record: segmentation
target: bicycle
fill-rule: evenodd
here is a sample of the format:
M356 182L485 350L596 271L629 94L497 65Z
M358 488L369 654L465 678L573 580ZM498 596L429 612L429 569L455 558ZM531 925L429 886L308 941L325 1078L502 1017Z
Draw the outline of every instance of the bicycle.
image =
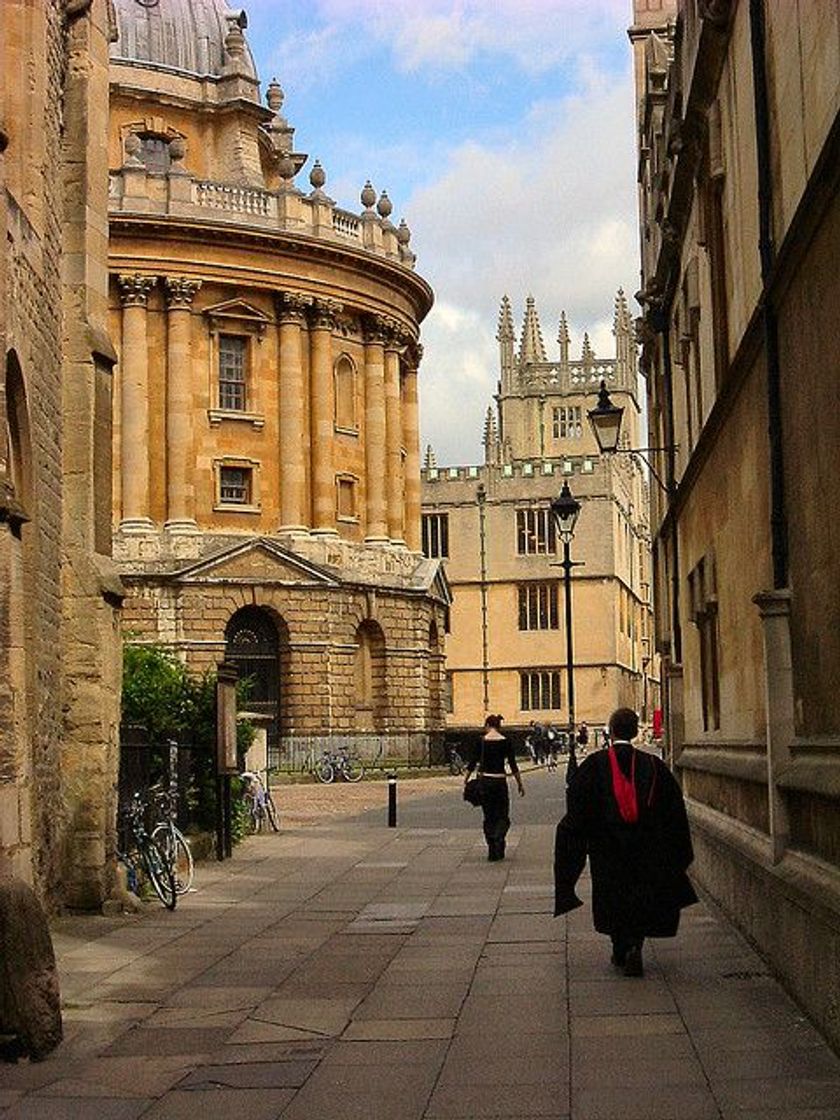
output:
M459 775L463 774L466 768L466 762L459 752L456 746L453 745L448 748L447 753L449 772L452 775Z
M147 806L141 794L136 791L128 805L122 808L123 830L125 839L124 851L118 853L118 858L126 865L130 890L141 885L141 874L147 880L164 906L171 911L175 909L178 896L173 869L159 843L153 839L145 824Z
M259 773L255 771L243 771L240 775L243 784L242 795L246 803L249 824L252 832L260 832L266 823L275 833L280 830L279 815L274 804L270 789L263 781Z
M325 751L320 764L316 769L316 776L324 783L331 783L338 774L346 781L356 783L363 778L365 771L364 765L356 755L350 755L346 748L341 747L334 752Z
M175 823L177 794L160 786L154 786L149 792L153 794L158 820L152 829L151 836L164 853L173 872L177 894L186 894L191 890L194 877L194 861L189 841Z

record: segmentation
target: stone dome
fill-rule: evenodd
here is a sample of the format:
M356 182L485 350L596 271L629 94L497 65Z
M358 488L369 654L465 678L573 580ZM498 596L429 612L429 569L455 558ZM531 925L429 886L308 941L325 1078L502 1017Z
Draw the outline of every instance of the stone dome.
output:
M117 38L110 46L111 59L116 62L138 63L197 76L222 76L228 56L224 43L231 30L241 31L247 24L245 13L241 8L230 8L224 0L112 0L116 20ZM242 43L239 69L254 79L258 77L251 52L246 42Z

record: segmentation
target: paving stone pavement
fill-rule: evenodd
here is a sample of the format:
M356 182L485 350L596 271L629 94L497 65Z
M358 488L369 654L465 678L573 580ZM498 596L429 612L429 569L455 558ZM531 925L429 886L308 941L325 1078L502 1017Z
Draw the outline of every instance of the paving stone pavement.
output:
M526 776L529 797L516 805L506 861L488 864L476 811L462 803L457 779L402 784L398 828L386 827L384 783L367 783L342 804L338 786L327 809L307 808L305 792L276 791L286 821L279 835L250 838L224 864L200 863L196 888L172 914L150 903L139 916L63 918L54 928L64 1007L65 1041L44 1063L0 1066L1 1120L222 1120L481 1120L840 1120L840 1062L736 933L703 904L686 911L679 937L646 945L646 975L632 980L611 969L606 940L593 932L588 905L562 920L551 917L551 851L554 823L562 808L562 778L538 772Z

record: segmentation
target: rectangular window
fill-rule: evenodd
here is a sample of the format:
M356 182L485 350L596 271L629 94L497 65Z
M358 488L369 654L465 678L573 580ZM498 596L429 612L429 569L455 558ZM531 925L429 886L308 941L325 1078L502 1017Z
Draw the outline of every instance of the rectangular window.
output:
M718 608L714 557L706 556L693 569L688 578L692 619L699 632L700 646L701 695L704 731L718 730L720 726L720 692Z
M558 592L556 582L539 584L535 583L520 585L518 589L519 611L519 630L535 630L558 629Z
M245 411L247 400L246 389L247 339L241 336L221 334L219 338L219 409L234 411Z
M555 528L553 519L548 508L516 510L517 550L519 555L546 555L555 553Z
M582 425L581 421L582 413L581 406L562 406L553 408L552 429L554 439L576 439L582 436Z
M251 468L221 466L219 473L220 501L223 504L250 505L252 500L252 481L253 473Z
M422 515L422 552L428 558L448 558L449 554L448 525L448 513L431 513Z
M520 710L525 711L536 711L559 710L561 706L560 681L560 670L546 670L520 671Z

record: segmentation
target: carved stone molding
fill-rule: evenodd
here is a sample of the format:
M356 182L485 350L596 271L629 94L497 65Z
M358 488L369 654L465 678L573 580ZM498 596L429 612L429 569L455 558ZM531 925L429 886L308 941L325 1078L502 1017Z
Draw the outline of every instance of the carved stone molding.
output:
M338 315L343 309L343 304L336 300L325 298L317 298L312 301L310 313L310 324L313 329L320 330L333 330L336 325Z
M158 281L155 277L136 275L118 275L117 280L120 291L122 306L147 306L149 294Z
M284 292L278 294L276 298L276 306L278 318L281 323L302 323L308 309L312 307L314 297L302 293Z
M202 281L179 277L164 277L164 283L167 307L171 309L189 309L197 292L202 285Z

